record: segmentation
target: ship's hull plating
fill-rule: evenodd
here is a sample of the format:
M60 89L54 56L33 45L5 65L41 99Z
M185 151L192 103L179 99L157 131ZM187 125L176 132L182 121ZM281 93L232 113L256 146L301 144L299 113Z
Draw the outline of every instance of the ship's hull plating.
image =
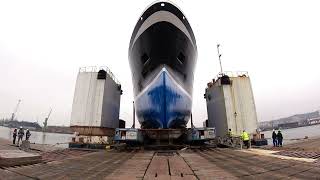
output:
M159 73L153 81L136 97L136 101L137 115L139 118L139 122L144 126L152 128L184 127L188 121L190 114L192 99L190 95L176 82L172 76L165 67L159 72Z
M167 2L160 2L152 5L144 12L137 24L132 35L129 48L129 60L131 68L135 99L135 106L138 119L143 128L185 128L191 114L192 102L193 74L196 61L197 51L194 35L188 22L185 17L177 7Z

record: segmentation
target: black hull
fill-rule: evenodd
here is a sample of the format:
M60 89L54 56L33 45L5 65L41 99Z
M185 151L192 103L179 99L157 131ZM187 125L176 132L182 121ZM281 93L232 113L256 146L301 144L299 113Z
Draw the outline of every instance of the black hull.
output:
M129 48L129 60L131 68L134 89L135 101L140 101L136 107L139 122L146 128L175 128L185 126L190 116L191 111L194 68L196 63L197 49L194 36L190 26L187 20L180 10L175 6L167 2L160 2L152 5L144 12L137 24L132 35ZM144 107L152 105L147 103L149 97L147 93L153 89L149 89L152 81L164 67L169 75L165 75L169 84L171 82L176 85L171 85L169 90L182 97L188 97L190 105L173 110L168 106L181 106L178 101L184 102L186 101L177 99L171 100L169 96L165 95L157 95L165 100L155 104L161 104L160 113L157 109L152 110L152 107ZM153 82L155 84L162 85L165 89L169 89L165 83ZM160 124L152 120L153 115L159 113L159 117L155 117ZM178 102L174 104L162 103L171 101ZM158 111L157 112L150 116L150 112ZM142 96L143 101L136 98ZM170 114L180 114L175 116ZM173 124L168 122L174 121ZM178 112L183 110L183 113Z

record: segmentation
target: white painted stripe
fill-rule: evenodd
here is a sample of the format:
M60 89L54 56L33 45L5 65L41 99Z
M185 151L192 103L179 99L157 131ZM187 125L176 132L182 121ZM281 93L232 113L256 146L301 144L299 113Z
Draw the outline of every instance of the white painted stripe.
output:
M158 74L145 88L136 96L135 101L143 94L148 90L150 86L152 86L157 80L161 74L162 73L162 69Z
M162 73L162 72L166 72L166 73L171 80L171 82L173 82L184 94L192 100L192 98L190 94L179 84L176 82L172 76L164 66L162 69L154 79L142 90L144 91L142 91L136 96L135 101L148 90L150 86L151 86L157 81L159 77Z
M192 45L195 47L195 45L194 45L190 34L187 29L183 23L177 16L172 13L168 11L157 11L146 19L141 26L138 31L136 35L132 44L132 48L135 42L142 33L151 26L156 23L166 21L164 22L168 22L172 24L182 31L189 39L190 40Z
M173 82L183 93L191 99L192 99L191 95L178 83L177 83L173 77L166 68L163 68L163 72L164 70L168 76L171 80L171 82Z

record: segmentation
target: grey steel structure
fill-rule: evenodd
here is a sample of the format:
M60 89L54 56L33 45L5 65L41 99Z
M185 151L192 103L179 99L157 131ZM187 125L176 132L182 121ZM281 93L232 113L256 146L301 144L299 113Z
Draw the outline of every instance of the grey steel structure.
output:
M84 68L80 68L77 79L73 102L71 117L71 121L70 126L77 131L81 131L81 134L96 135L102 135L103 128L119 128L119 122L120 97L122 93L121 86L118 80L116 80L114 76L110 70L106 67L86 67Z
M239 136L244 129L249 133L252 134L256 133L257 129L257 117L255 103L252 89L250 79L247 72L226 72L221 74L216 78L212 82L208 83L208 86L205 91L205 97L207 105L208 121L208 127L215 127L217 136L222 137L226 135L229 129L231 129L232 133Z

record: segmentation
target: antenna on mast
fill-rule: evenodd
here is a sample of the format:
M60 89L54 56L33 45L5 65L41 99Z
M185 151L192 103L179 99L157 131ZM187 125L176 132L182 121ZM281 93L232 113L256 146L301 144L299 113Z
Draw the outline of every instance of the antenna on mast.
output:
M220 66L220 73L218 73L222 75L223 73L222 65L221 60L222 53L221 55L220 52L220 44L217 44L217 49L218 55Z
M133 123L132 128L135 128L135 102L133 100Z
M21 99L19 99L17 104L13 112L11 117L11 121L13 121L16 117L16 115L18 111L19 106L21 102Z

